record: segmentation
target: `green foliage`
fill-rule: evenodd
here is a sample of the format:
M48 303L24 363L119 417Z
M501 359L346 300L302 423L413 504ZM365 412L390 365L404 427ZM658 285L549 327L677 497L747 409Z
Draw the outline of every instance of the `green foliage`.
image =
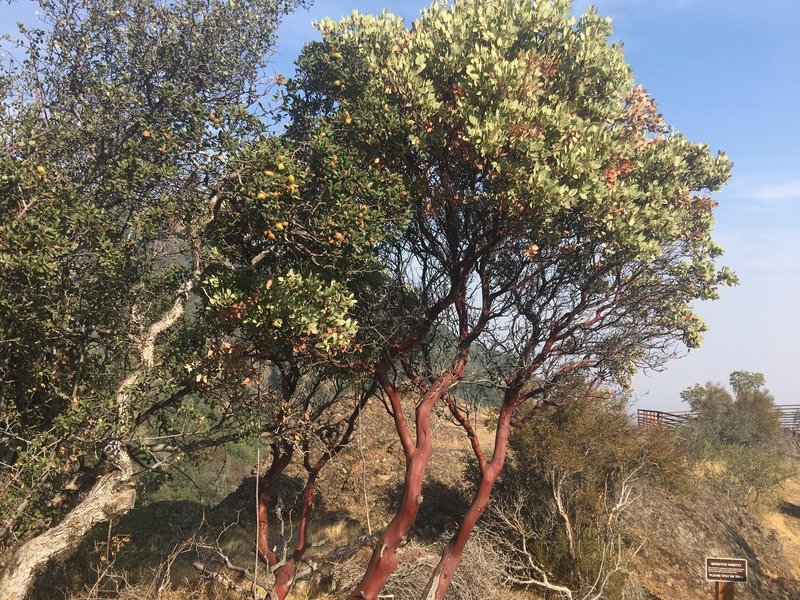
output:
M263 137L242 148L237 160L245 167L224 191L217 219L210 229L209 238L220 261L203 285L208 318L224 322L227 333L245 338L264 355L285 355L289 350L308 346L333 355L350 349L359 328L352 318L355 294L382 280L383 268L377 259L375 247L390 232L400 198L399 177L374 165L361 165L360 157L339 143L339 126L317 129L313 138L295 142L289 134L282 139Z
M765 382L763 374L738 371L731 374L731 386L734 390L735 398L720 384L709 382L704 386L697 384L681 392L681 399L689 404L695 416L688 424L688 430L705 444L711 446L722 444L737 444L746 446L775 445L779 443L781 435L780 417L774 403L774 397L763 387Z
M159 434L209 429L195 418L197 386L181 369L187 358L206 352L208 331L194 320L182 318L189 297L216 255L207 235L229 180L245 169L239 149L265 133L264 120L251 109L266 87L259 78L280 17L299 3L294 0L183 0L175 3L156 0L41 0L41 28L21 27L15 50L2 66L0 112L0 404L3 427L0 436L2 544L12 529L18 534L32 523L59 517L61 511L95 479L104 443L117 438L145 464L161 461L143 449L143 442Z
M206 280L206 291L209 295L208 308L214 313L212 317L246 329L263 330L269 339L259 339L255 342L262 351L267 351L278 337L294 341L299 347L307 344L309 339L319 339L314 345L319 350L334 353L337 349L349 347L357 330L353 320L345 316L355 302L352 295L335 282L325 284L312 276L306 278L290 269L285 276L279 276L273 281L268 279L261 292L247 299L243 298L241 290L224 287L217 277L213 276Z
M766 506L776 505L779 498L777 494L780 485L794 473L783 449L778 446L722 444L705 453L703 462L698 463L697 467L707 482L715 489L726 496L737 505L745 506L755 504Z
M460 336L447 291L460 286L488 291L503 315L514 320L515 340L478 331L475 336L491 351L502 344L504 355L529 354L499 367L508 376L511 365L532 364L550 334L558 336L558 348L538 368L556 373L579 355L597 369L626 380L636 365L660 360L670 342L679 339L691 347L698 345L705 325L691 310L693 300L716 298L718 286L734 283L733 274L714 265L722 250L711 238L713 201L706 195L727 181L731 164L723 154L712 156L707 145L692 143L666 125L648 94L634 83L619 46L609 42L610 23L591 10L577 20L569 16L569 2L512 1L435 3L408 31L401 19L385 13L378 17L355 14L337 23L326 19L318 25L324 40L307 45L298 62L298 76L287 85L291 138L307 140L337 128L339 142L366 164L401 176L409 225L404 239L381 247L393 278L414 287L422 306L415 307L417 323L430 307L455 337ZM480 321L477 308L469 314L468 326ZM411 260L418 267L402 272L403 260Z
M709 382L704 386L697 384L681 393L682 399L689 404L695 416L678 431L683 443L695 465L715 488L741 504L762 500L769 502L770 495L790 474L782 438L779 414L775 407L773 396L764 388L765 380L763 374L737 370L729 376L735 399L721 384Z
M554 408L541 412L522 428L513 433L510 442L513 460L501 478L485 526L499 538L507 536L508 565L512 579L522 581L527 577L542 581L541 574L529 565L535 564L551 577L551 582L579 592L581 598L606 577L605 590L594 589L608 598L624 597L623 590L633 583L625 566L635 553L638 542L627 534L627 515L632 503L638 502L645 486L662 485L678 487L685 485L685 460L666 432L655 428L634 429L626 412L624 400L608 392L581 388L568 391L570 402L561 408ZM530 554L532 562L523 558L524 551Z

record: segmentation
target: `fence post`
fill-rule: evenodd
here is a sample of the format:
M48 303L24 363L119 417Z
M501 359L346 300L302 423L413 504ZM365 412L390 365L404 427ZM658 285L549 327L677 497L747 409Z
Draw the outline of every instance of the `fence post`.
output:
M715 587L715 600L734 600L734 582L725 582L717 581Z

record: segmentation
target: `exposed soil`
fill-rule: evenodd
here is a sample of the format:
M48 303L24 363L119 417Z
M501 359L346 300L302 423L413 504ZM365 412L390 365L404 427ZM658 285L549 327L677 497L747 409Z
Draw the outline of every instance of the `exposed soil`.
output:
M778 506L775 510L767 512L761 519L763 524L775 533L783 546L784 553L789 563L791 575L795 580L800 581L800 477L794 477L783 485ZM800 474L800 461L795 460L795 472Z
M800 600L800 544L800 520L796 504L790 499L799 500L795 495L800 491L800 484L796 479L786 485L782 511L777 513L755 514L735 507L724 497L712 491L698 481L690 492L679 493L651 490L647 491L633 513L633 520L642 536L648 537L648 542L639 558L638 570L647 590L658 600L712 598L714 584L705 581L705 558L709 556L743 558L748 561L748 582L735 584L736 600Z
M690 490L679 493L656 488L646 490L631 517L634 539L647 539L635 565L651 600L693 600L713 597L713 584L704 581L705 556L728 556L748 559L750 581L737 585L736 600L800 600L800 476L786 483L777 509L760 514L747 514L697 481ZM323 573L300 587L294 598L320 600L337 597L354 583L368 560L376 533L388 522L399 497L404 469L404 458L390 418L379 404L373 404L362 418L361 429L350 446L324 469L318 488L308 559ZM190 546L192 541L216 546L235 563L253 569L255 481L252 474L242 473L244 481L214 508L191 502L158 502L135 510L113 526L110 537L123 540L114 565L132 581L150 577L171 553L176 556L171 566L172 582L190 581L195 588L198 575L191 562L212 559L215 552ZM472 453L464 431L442 414L435 418L435 448L425 484L420 515L406 545L399 550L404 565L391 585L396 598L416 597L408 582L424 580L436 561L438 544L455 528L466 506L464 480ZM61 597L53 592L77 589L89 580L110 533L105 528L83 546L67 564L52 567L33 597L49 600ZM272 500L273 507L280 505L287 532L291 530L294 514L291 510L302 485L302 470L289 469L279 482ZM504 589L476 590L472 598L479 600L524 598L534 600L538 597L530 592L516 594ZM476 419L483 449L489 453L493 440L486 413ZM482 584L478 576L468 557L459 575L465 589ZM281 547L280 530L273 518L270 543Z

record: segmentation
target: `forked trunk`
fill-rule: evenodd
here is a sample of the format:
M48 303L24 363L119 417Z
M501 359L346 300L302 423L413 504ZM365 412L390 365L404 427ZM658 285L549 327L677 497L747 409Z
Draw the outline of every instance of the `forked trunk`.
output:
M258 481L259 488L258 493L257 518L257 555L270 568L276 566L277 558L274 552L269 546L269 496L273 482L285 469L291 461L293 447L287 444L284 449L276 443L273 447L273 460L268 470Z
M271 596L277 600L283 600L289 596L298 574L298 567L309 545L309 529L315 488L320 472L329 461L347 446L351 438L359 415L373 389L371 387L369 392L365 393L349 418L347 427L336 445L326 450L313 465L311 461L309 444L307 440L301 447L303 456L303 464L307 474L306 484L303 492L295 546L291 555L286 559L285 550L282 555L285 559L281 563L273 550L268 547L268 506L269 488L277 476L290 464L295 447L287 443L273 446L273 461L269 469L260 482L258 509L258 554L262 561L267 563L274 576L274 583Z
M453 374L446 374L434 385L429 388L416 410L416 445L412 441L402 409L398 391L389 383L385 373L379 372L377 376L382 386L389 396L394 414L395 423L406 457L406 471L404 479L403 495L397 512L376 544L366 571L361 581L348 597L349 600L376 600L398 563L397 550L413 525L422 502L422 484L431 455L431 415L433 406L447 390L454 380Z
M506 453L512 410L510 406L505 405L501 410L496 433L493 456L491 461L484 461L481 453L479 457L481 477L478 489L468 510L463 518L455 535L445 548L439 561L428 583L424 596L424 600L443 600L446 593L452 581L453 576L459 565L465 547L479 518L483 515L489 503L491 492L503 467Z
M367 569L360 584L349 596L349 600L376 600L378 595L397 566L398 562L396 551L411 528L416 518L422 499L422 484L431 453L430 440L426 445L417 447L411 457L407 457L403 493L400 506L394 517L378 540Z
M81 539L97 524L125 514L134 507L136 493L129 483L133 470L131 460L125 451L121 451L110 461L114 466L114 470L100 477L88 494L58 525L23 544L11 560L7 569L0 579L0 599L5 600L24 600L33 582L36 571L52 559L74 548Z
M313 505L313 497L317 476L325 462L320 461L316 467L310 471L304 491L300 518L298 524L298 530L296 546L291 556L275 572L274 592L278 600L285 600L292 588L297 572L297 568L308 546L308 527Z

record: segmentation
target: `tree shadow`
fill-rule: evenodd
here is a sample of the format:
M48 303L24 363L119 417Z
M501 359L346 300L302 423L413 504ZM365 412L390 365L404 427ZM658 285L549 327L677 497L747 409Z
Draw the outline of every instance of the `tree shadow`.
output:
M422 491L423 500L413 527L409 532L409 536L427 543L432 543L439 540L444 533L455 529L468 508L469 504L460 488L455 485L450 485L434 480L423 484ZM396 507L402 498L403 486L397 485L387 493L387 505Z
M755 552L749 543L744 538L741 533L728 522L719 516L717 516L717 521L721 523L728 537L740 550L744 555L748 562L748 565L751 570L758 568L758 558Z
M117 521L99 524L67 556L50 561L41 575L37 577L30 596L30 600L51 600L70 597L71 593L94 584L100 572L111 568L133 581L157 568L164 556L184 540L190 538L203 522L204 507L200 503L182 500L168 500L154 502L139 508L135 508Z
M236 563L251 565L254 559L256 520L256 477L247 478L218 504L211 506L189 500L159 500L135 508L114 523L98 525L67 558L51 562L36 582L30 600L59 600L96 583L98 573L109 567L112 572L120 574L120 585L151 579L169 562L171 572L166 576L174 583L197 580L200 576L192 564L196 559L207 560L214 557L215 551L198 547L195 542L218 546ZM270 489L270 546L282 547L280 520L276 518L276 508L280 505L287 538L293 548L297 525L298 501L305 484L305 478L281 474ZM317 496L311 523L311 536L316 538L315 531L336 523L354 531L361 529L361 523L345 512L328 510Z
M800 506L786 501L781 501L779 507L779 512L787 516L795 518L800 520Z

